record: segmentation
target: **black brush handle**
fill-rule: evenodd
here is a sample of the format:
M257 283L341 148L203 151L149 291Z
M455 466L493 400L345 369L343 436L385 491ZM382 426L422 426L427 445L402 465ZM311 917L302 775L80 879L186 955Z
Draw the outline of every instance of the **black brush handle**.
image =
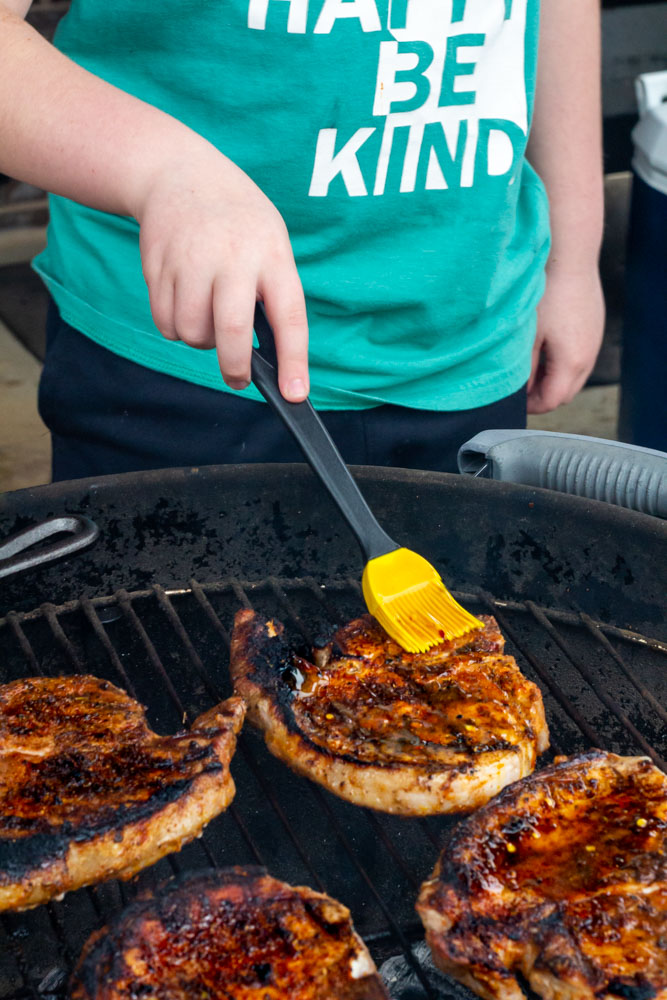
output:
M287 402L279 390L277 370L257 349L253 348L251 365L252 381L292 434L308 462L329 493L357 538L367 561L397 548L397 544L382 529L370 510L328 432L308 399L298 403ZM271 353L274 345L273 333L262 306L258 302L255 314L255 328L262 351Z

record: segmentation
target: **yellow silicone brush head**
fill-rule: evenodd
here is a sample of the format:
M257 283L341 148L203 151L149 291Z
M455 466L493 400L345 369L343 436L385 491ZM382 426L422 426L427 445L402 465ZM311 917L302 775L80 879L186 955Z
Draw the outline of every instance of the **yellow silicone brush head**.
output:
M422 652L441 642L459 637L470 631L484 627L483 623L463 608L449 593L436 570L426 559L406 548L400 548L370 560L366 565L362 579L363 595L369 611L380 623L391 637L408 652Z

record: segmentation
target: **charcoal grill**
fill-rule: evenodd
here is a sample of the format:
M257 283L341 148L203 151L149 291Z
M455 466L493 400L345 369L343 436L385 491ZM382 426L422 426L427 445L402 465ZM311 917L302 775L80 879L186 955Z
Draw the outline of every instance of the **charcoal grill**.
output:
M91 671L123 687L146 706L150 724L159 731L173 732L231 691L227 670L230 624L239 605L281 618L297 640L307 640L362 611L357 546L306 467L265 466L171 471L57 485L0 497L0 535L7 535L33 521L66 512L86 514L101 526L100 540L88 551L6 581L0 587L0 683L28 675ZM365 496L396 538L429 556L471 611L495 615L521 668L543 691L553 742L547 758L596 746L622 753L645 754L667 771L667 638L664 621L666 527L658 519L542 490L436 474L380 470L355 470ZM326 891L346 903L377 962L403 953L427 999L439 997L411 949L423 936L413 908L420 882L429 874L454 818L401 819L354 807L293 774L265 751L262 740L246 729L231 767L238 791L231 809L211 823L200 839L127 883L112 882L66 895L62 901L0 919L0 1000L61 1000L66 978L87 936L140 891L182 871L232 864L262 864L278 877ZM464 1000L472 994L452 982L449 995Z

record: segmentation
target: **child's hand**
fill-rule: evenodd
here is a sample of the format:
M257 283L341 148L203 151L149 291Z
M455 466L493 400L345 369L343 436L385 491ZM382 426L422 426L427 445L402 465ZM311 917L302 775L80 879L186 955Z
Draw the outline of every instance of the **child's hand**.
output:
M305 303L285 224L276 208L244 172L207 144L202 148L184 150L182 160L167 160L146 185L145 195L139 194L134 212L140 224L140 242L143 270L148 287L153 320L167 339L180 340L196 348L216 348L223 379L233 389L243 389L249 382L255 300L262 299L275 334L281 394L290 401L301 401L308 395L308 331Z
M555 263L548 268L545 292L538 309L538 327L533 351L532 370L528 384L527 407L528 413L538 414L547 412L572 399L585 383L595 363L602 340L604 325L604 302L597 266L584 273L563 273Z

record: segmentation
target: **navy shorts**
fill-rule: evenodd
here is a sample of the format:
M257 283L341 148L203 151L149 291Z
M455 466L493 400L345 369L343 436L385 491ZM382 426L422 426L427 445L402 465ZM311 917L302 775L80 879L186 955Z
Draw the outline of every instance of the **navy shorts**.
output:
M65 323L52 303L47 324L47 349L39 393L39 411L52 436L53 451L52 470L53 481L141 470L218 464L264 462L304 462L303 454L279 419L266 404L198 385L148 369L106 350ZM388 404L365 410L319 412L346 463L455 472L458 447L481 430L492 428L524 428L526 420L526 388L508 397L482 408L448 412L423 411Z

